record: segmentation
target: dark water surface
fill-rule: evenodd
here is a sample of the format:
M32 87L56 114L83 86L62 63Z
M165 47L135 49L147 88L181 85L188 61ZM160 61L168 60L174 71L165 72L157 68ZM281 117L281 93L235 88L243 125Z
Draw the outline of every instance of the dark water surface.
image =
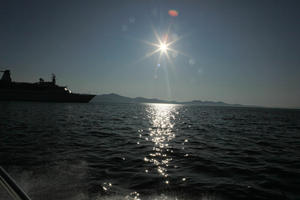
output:
M163 104L73 104L6 102L0 102L0 163L34 200L43 200L128 199L156 199L160 200L177 199L300 199L300 110L251 108L209 107ZM3 190L0 194L0 199L5 198Z

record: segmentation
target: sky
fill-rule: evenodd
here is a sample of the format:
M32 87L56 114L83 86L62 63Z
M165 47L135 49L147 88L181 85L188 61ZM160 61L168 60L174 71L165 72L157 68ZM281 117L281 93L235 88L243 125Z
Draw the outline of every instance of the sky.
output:
M277 107L300 107L300 11L300 0L253 0L249 1L233 0L157 0L153 1L149 0L42 0L0 0L0 69L10 69L13 81L28 82L37 82L40 77L50 81L52 72L56 74L57 84L66 86L74 92L99 94L114 93L130 97L142 97L181 101L199 100L220 101L250 105ZM169 45L165 51L160 50L159 40ZM178 15L169 15L168 10L176 10Z

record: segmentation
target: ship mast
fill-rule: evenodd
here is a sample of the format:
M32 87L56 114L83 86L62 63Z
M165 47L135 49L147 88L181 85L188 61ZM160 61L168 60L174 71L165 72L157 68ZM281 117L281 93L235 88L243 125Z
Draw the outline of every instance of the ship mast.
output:
M52 84L55 85L56 85L56 78L55 74L52 74Z

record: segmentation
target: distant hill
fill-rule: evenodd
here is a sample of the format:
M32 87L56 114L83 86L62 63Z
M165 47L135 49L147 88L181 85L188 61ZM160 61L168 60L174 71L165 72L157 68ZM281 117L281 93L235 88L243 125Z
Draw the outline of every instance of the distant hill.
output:
M170 101L162 100L154 98L148 99L150 98L138 97L134 98L126 97L116 94L112 93L111 94L107 94L97 95L97 96L93 98L92 102L114 103L163 103L182 104L198 105L211 106L236 106L240 107L244 105L236 104L228 104L220 101L216 102L212 101L205 101L197 100L186 102L182 102Z
M117 94L111 93L112 94L108 94L98 95L93 98L92 101L97 102L103 102L120 103L130 103L132 102L132 98L121 96Z
M122 96L117 94L112 93L110 94L97 95L93 100L95 102L101 102L118 103L168 103L168 101L161 100L157 99L149 99L141 97L131 98Z

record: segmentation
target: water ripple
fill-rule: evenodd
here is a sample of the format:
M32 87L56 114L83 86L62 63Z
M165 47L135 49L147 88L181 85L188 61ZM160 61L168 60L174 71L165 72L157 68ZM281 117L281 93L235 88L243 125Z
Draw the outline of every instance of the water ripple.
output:
M168 199L298 199L300 195L298 187L300 183L300 134L300 111L294 110L251 108L210 107L162 104L70 104L10 102L1 102L0 107L0 163L34 199ZM4 196L0 189L0 197Z

